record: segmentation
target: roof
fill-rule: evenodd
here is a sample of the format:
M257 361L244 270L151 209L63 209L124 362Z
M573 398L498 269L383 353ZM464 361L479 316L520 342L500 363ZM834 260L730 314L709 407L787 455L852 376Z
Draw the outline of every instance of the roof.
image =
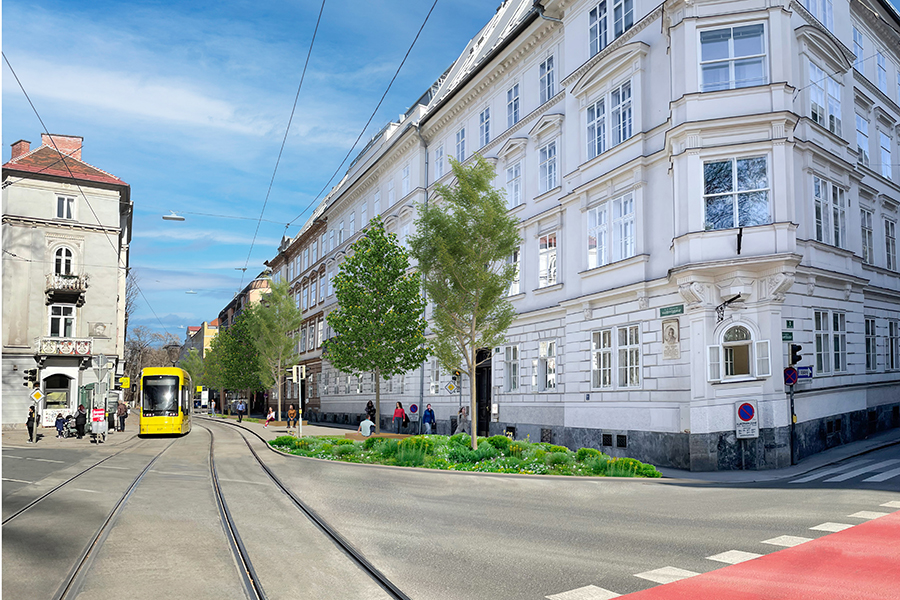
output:
M187 330L190 332L196 332L200 331L201 327L197 326L188 326Z
M208 323L209 328L210 327L218 327L219 325L219 319L217 318Z
M32 151L12 159L3 165L3 170L11 170L45 175L70 179L74 176L78 180L124 186L130 185L117 177L76 158L62 154L51 146L43 145Z

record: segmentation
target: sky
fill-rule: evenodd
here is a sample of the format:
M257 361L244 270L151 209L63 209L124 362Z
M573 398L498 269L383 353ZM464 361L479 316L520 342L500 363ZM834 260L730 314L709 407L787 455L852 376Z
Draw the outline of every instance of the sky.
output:
M186 327L213 320L241 288L242 268L247 265L243 286L264 268L263 261L274 257L283 234L295 236L317 202L310 207L355 141L412 42L432 3L419 0L327 0L287 140L267 203L266 199L322 1L318 0L183 2L156 0L139 2L3 1L3 50L50 133L84 136L82 160L130 183L134 214L130 261L143 293L129 326L142 325L183 338ZM396 119L450 66L468 42L493 16L501 0L439 0L400 74L351 158L385 123ZM42 127L4 61L2 83L3 163L10 159L10 144L22 138L39 147ZM161 220L170 210L186 217L184 223ZM251 253L251 243L264 202L265 212Z

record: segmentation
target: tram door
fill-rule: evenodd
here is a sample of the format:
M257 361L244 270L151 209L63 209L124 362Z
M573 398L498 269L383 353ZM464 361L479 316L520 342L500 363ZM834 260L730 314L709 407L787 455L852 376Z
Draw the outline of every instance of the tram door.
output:
M478 436L488 436L491 413L491 356L490 349L479 349L476 354L475 384L476 388L477 432Z

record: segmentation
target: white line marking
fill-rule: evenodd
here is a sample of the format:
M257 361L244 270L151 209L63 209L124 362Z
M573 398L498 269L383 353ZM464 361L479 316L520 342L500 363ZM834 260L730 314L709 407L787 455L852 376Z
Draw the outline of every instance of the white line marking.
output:
M10 455L8 455L3 458L12 458L26 460L52 463L65 464L65 461L37 458L29 457L25 457Z
M853 527L853 524L848 524L831 522L827 522L810 528L810 530L832 532L838 532Z
M584 587L553 595L545 596L548 600L611 600L609 599L620 597L620 594L592 585L589 585Z
M698 575L698 573L692 571L681 569L674 567L669 566L641 573L634 576L657 583L662 584L670 583Z
M875 472L879 469L900 462L900 459L892 459L870 465L851 471L845 473L841 475L824 480L826 482L841 482L862 474L870 472Z
M891 501L886 503L879 505L883 507L894 508L900 508L900 501Z
M881 517L886 516L890 513L871 511L860 511L848 516L852 518L869 519L875 519Z
M78 491L90 493L104 493L98 490L92 490L80 488L72 488L73 490Z
M17 479L9 478L2 478L2 481L17 482L15 483L31 484L35 482L30 481L26 481Z
M897 476L900 475L900 468L899 468L888 471L872 476L862 480L864 482L882 482Z
M812 540L811 538L785 535L763 541L762 543L787 547L792 547Z
M871 462L870 458L864 460L854 461L846 465L825 470L814 473L789 482L790 483L805 483L829 475L841 472L858 467L860 465Z
M719 554L707 557L707 559L728 564L736 564L761 557L763 555L754 553L735 550L731 550Z

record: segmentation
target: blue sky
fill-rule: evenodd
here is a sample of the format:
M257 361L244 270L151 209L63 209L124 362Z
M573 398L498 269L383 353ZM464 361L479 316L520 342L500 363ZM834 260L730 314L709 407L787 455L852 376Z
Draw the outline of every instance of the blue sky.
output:
M286 127L321 1L289 2L63 2L3 1L3 49L51 133L84 136L83 159L131 184L135 211L131 260L149 304L141 298L133 324L162 329L154 311L169 332L183 338L185 327L214 319L238 289L255 227L255 221L186 215L186 222L162 221L161 215L173 211L259 217ZM321 190L359 134L432 4L413 0L329 0L326 5L289 136L264 216L255 244L244 284L263 268L262 262L274 256L287 222L296 218ZM492 17L500 0L441 0L361 144L384 124L406 110L456 58L469 39ZM41 126L4 63L3 70L3 161L10 159L10 144L22 138L40 144ZM294 236L306 219L306 214L288 232Z

